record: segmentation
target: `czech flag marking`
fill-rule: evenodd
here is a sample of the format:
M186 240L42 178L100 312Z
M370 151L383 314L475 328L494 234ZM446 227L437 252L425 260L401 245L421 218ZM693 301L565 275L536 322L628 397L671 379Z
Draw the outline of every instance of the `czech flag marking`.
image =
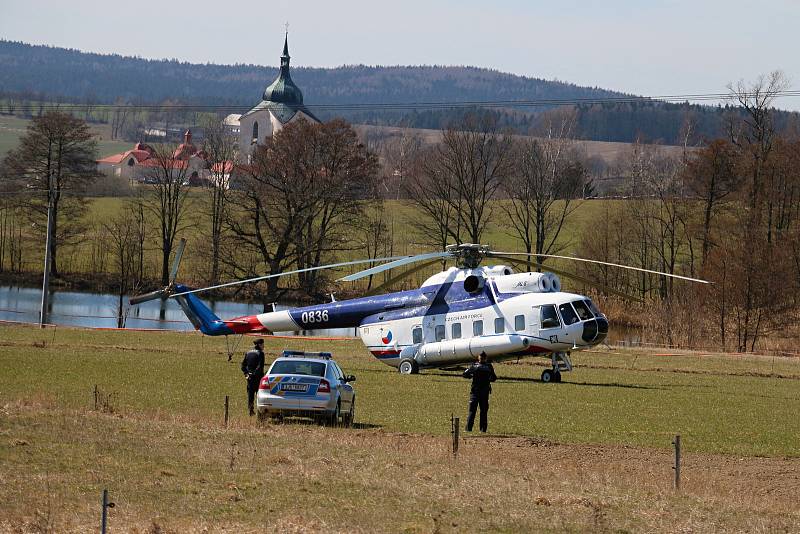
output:
M387 335L384 337L382 337L382 341L384 344L388 344L391 342L392 338L392 332L390 331L388 331Z

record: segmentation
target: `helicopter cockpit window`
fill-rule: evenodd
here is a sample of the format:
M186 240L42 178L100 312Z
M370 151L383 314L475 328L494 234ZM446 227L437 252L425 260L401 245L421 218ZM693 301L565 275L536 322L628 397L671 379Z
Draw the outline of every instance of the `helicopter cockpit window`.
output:
M422 328L418 326L412 329L412 339L414 344L417 344L422 343L423 339L423 335Z
M505 330L505 321L504 317L499 317L494 320L495 327L495 332L496 334L503 333Z
M525 329L525 316L523 315L516 315L515 318L515 330L520 331L524 331Z
M561 314L563 320L566 325L570 325L575 323L580 320L578 316L572 307L570 303L566 303L559 306L559 310Z
M579 300L572 303L577 313L581 320L585 320L592 319L594 316L590 309L586 305L583 301Z
M483 335L483 320L473 321L473 334L474 336L478 336Z
M435 330L435 337L437 342L445 339L446 335L445 325L436 325Z
M453 323L451 329L451 335L452 339L457 339L461 338L461 323Z
M589 299L587 299L584 301L589 308L594 314L596 316L601 318L602 314L595 304Z
M560 324L557 313L554 305L544 305L540 307L540 322L541 328L558 328Z

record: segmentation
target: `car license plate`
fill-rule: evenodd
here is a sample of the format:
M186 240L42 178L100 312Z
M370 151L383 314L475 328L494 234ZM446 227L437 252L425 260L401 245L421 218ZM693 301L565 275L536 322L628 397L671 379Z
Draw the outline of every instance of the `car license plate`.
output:
M285 383L280 386L283 391L294 391L303 392L307 391L308 385L306 384Z

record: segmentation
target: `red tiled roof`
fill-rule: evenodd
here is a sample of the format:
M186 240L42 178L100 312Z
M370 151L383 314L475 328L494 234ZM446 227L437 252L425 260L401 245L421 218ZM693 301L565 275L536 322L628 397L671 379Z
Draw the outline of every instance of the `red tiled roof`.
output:
M136 159L137 163L141 163L152 157L149 151L137 148L142 144L137 144L135 149L105 157L96 161L100 163L119 164L126 160L129 156L133 156Z

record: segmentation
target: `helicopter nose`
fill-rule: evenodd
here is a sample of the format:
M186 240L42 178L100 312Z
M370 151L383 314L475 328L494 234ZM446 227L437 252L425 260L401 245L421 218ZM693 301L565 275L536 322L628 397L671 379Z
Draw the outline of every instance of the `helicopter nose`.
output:
M585 342L593 344L598 344L604 340L608 333L608 320L604 317L595 317L597 318L585 322L582 335L582 338Z

